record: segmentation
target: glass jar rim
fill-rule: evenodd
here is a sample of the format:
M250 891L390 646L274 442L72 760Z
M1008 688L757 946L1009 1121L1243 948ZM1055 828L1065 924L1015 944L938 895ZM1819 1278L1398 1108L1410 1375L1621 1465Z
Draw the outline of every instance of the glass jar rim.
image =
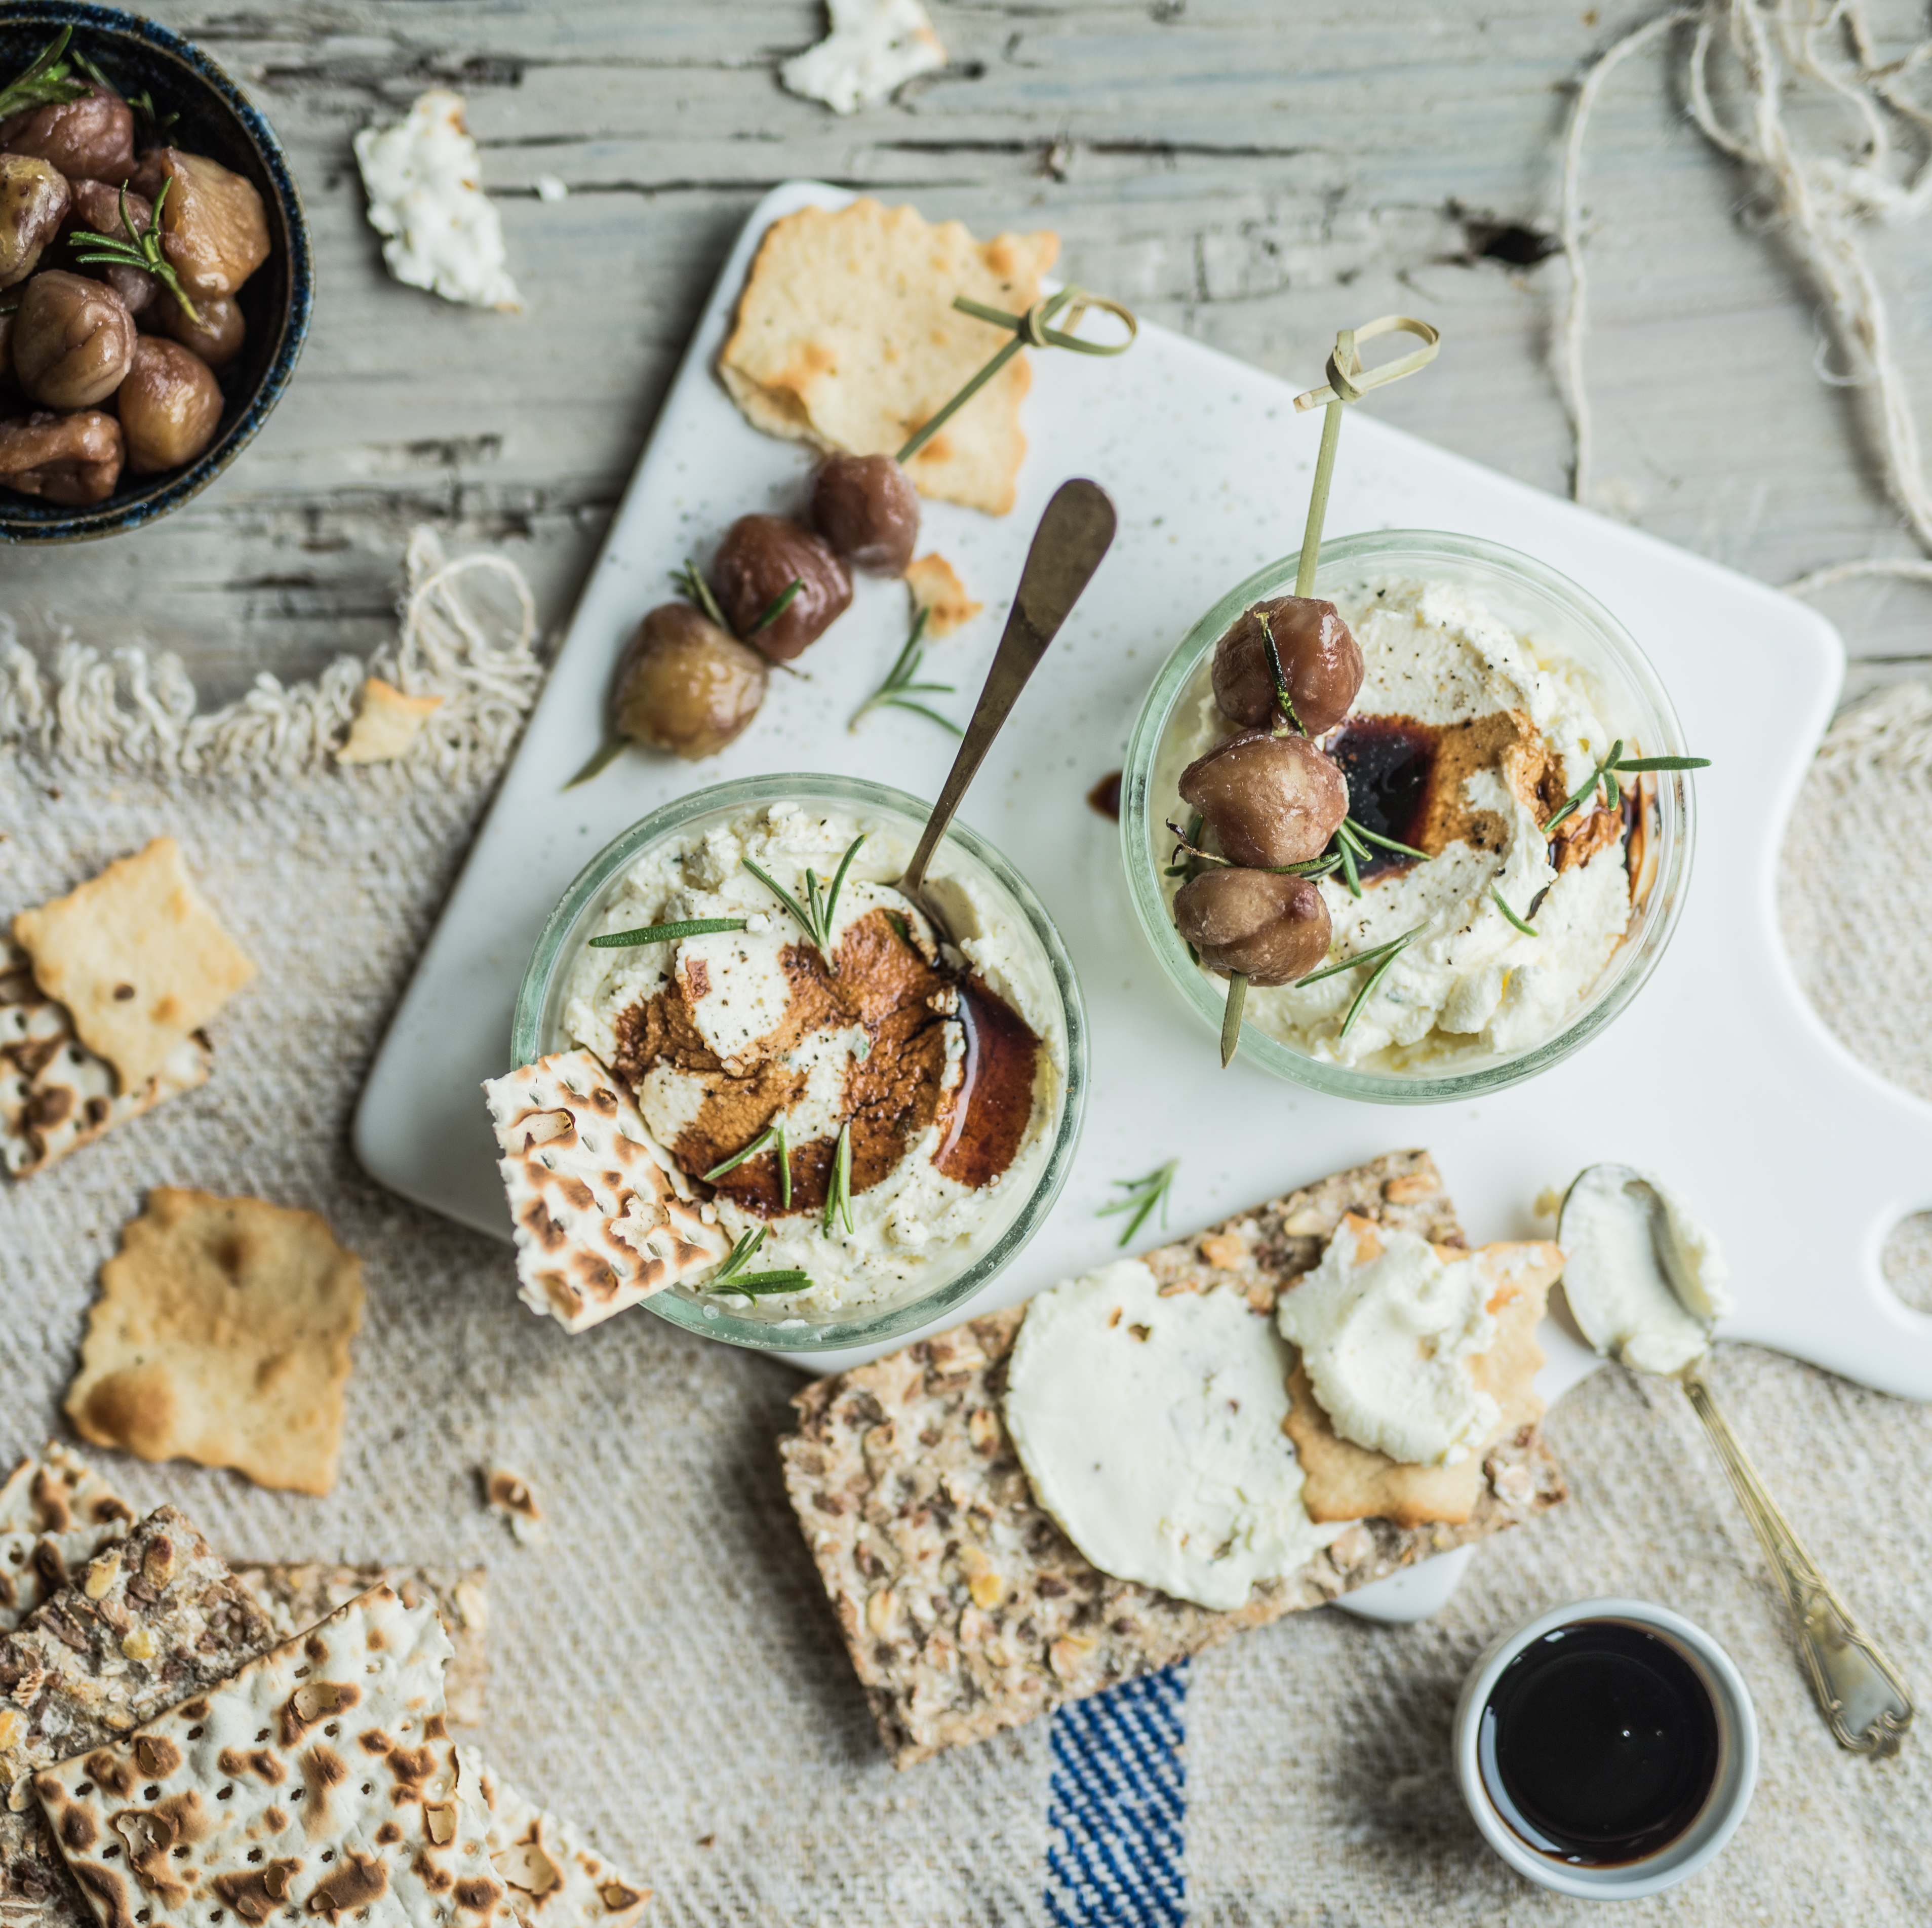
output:
M995 845L956 817L940 849L956 844L1004 890L1046 954L1066 1041L1059 1113L1034 1189L992 1246L962 1271L928 1292L884 1311L796 1325L755 1320L662 1291L640 1303L668 1322L723 1342L766 1351L833 1351L875 1345L927 1324L982 1289L1030 1240L1057 1200L1069 1175L1084 1116L1089 1075L1088 1021L1078 976L1060 932L1030 886ZM544 1054L544 1028L553 993L578 947L572 943L608 888L645 851L708 816L778 802L834 803L923 823L932 806L908 793L865 779L819 773L752 775L709 786L669 802L619 834L582 866L544 925L518 988L511 1036L512 1063L520 1066Z
M1577 1014L1556 1033L1532 1047L1462 1070L1432 1075L1365 1070L1312 1058L1247 1022L1241 1030L1239 1053L1283 1080L1334 1096L1390 1105L1448 1102L1501 1090L1537 1075L1573 1054L1624 1010L1660 962L1682 912L1696 837L1692 789L1682 773L1664 773L1657 780L1659 864L1646 898L1658 908L1635 940L1622 943ZM1223 595L1189 630L1160 667L1138 715L1127 750L1120 821L1122 856L1136 919L1166 978L1204 1022L1219 1032L1225 993L1189 957L1172 920L1153 847L1151 784L1162 739L1178 702L1202 661L1240 611L1264 597L1292 590L1300 560L1298 550L1264 565ZM1588 591L1539 560L1485 538L1437 531L1388 529L1323 542L1317 578L1354 562L1438 563L1524 589L1592 635L1647 710L1645 749L1652 754L1686 754L1682 725L1656 670L1623 625Z

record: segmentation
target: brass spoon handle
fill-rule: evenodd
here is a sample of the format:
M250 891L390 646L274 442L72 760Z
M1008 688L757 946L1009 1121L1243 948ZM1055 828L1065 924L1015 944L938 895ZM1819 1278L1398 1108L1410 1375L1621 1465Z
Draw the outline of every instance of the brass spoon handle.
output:
M1914 1716L1913 1704L1898 1671L1853 1619L1765 1487L1743 1447L1716 1404L1700 1360L1692 1362L1678 1375L1693 1407L1703 1423L1759 1539L1790 1611L1802 1654L1822 1710L1838 1744L1850 1752L1876 1755L1895 1751Z
M1117 525L1114 506L1106 492L1090 480L1076 479L1064 483L1050 501L1035 534L1000 645L950 771L898 889L919 902L927 867L980 766L1035 668L1111 544Z

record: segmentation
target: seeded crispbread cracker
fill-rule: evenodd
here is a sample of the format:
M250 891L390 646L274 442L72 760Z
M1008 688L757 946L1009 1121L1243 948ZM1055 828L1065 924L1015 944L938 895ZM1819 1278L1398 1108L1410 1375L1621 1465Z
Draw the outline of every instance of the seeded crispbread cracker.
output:
M70 1152L176 1095L206 1083L212 1068L212 1051L205 1036L197 1033L176 1045L155 1075L131 1092L120 1089L112 1066L80 1042L66 1008L39 991L25 953L0 938L0 1162L10 1177L22 1180L44 1169Z
M512 1906L525 1928L631 1928L651 1899L651 1891L629 1880L584 1841L572 1824L540 1809L496 1773L472 1747L458 1749L464 1774L478 1786L489 1819L488 1842L493 1870L508 1890Z
M30 1790L30 1777L63 1759L104 1744L239 1668L271 1644L272 1633L260 1609L183 1514L164 1507L142 1520L14 1631L0 1636L0 1928L69 1928L89 1918Z
M156 1461L179 1458L238 1470L264 1486L322 1495L332 1486L341 1438L351 1338L360 1324L363 1301L361 1261L340 1246L320 1216L250 1198L220 1198L198 1191L156 1187L142 1215L124 1227L121 1250L102 1267L100 1297L91 1309L80 1372L68 1392L64 1408L83 1438Z
M115 1068L121 1093L133 1094L163 1072L175 1050L209 1021L231 995L254 978L256 967L225 930L189 878L175 839L162 836L136 855L118 860L64 896L14 918L13 937L28 955L39 988L65 1007L82 1044Z
M1232 1633L1325 1601L1432 1555L1519 1523L1566 1497L1562 1474L1534 1426L1492 1447L1484 1462L1489 1483L1466 1525L1406 1529L1376 1519L1352 1528L1289 1579L1260 1583L1240 1610L1217 1613L1099 1572L1036 1504L1003 1423L1004 1366L1025 1313L1023 1306L994 1313L809 1387L796 1398L800 1429L780 1447L787 1486L890 1753L900 1767L1024 1722L1052 1707L1166 1666ZM1166 1291L1233 1290L1269 1311L1282 1289L1317 1263L1324 1243L1347 1211L1450 1245L1463 1243L1453 1210L1426 1153L1392 1153L1144 1256Z
M486 1852L488 1821L478 1789L464 1782L446 1724L441 1675L452 1650L431 1602L407 1609L390 1588L376 1587L313 1628L119 1738L36 1774L32 1788L101 1928L134 1928L143 1910L179 1928L216 1928L230 1912L246 1924L320 1914L392 1928L511 1928L514 1918Z
M590 1051L557 1052L484 1084L502 1158L499 1162L513 1215L520 1299L534 1312L553 1316L570 1333L583 1331L674 1283L708 1272L728 1256L731 1242L691 1195L687 1182L668 1153L654 1142L632 1097Z
M718 367L724 386L748 420L766 433L862 454L894 453L1012 337L1011 332L954 309L958 295L1017 315L1039 299L1040 278L1058 254L1057 235L1004 234L980 244L958 221L932 226L909 205L890 208L864 197L840 210L806 207L773 223L762 240ZM908 472L921 493L1004 515L1012 508L1025 443L1018 415L1031 378L1026 354L1016 355L908 463Z
M487 1570L310 1563L236 1563L233 1572L262 1606L278 1636L286 1639L305 1630L376 1585L388 1585L407 1609L428 1600L434 1605L454 1651L442 1676L447 1718L452 1725L474 1729L484 1723L487 1680Z
M1409 1528L1439 1521L1459 1525L1469 1522L1486 1486L1485 1461L1490 1447L1536 1425L1545 1410L1533 1383L1545 1357L1534 1336L1544 1315L1549 1289L1562 1273L1564 1258L1558 1246L1545 1243L1490 1245L1470 1254L1444 1251L1442 1257L1472 1258L1486 1273L1487 1309L1498 1318L1498 1336L1489 1350L1468 1362L1475 1387L1496 1398L1501 1414L1482 1449L1451 1466L1408 1465L1336 1435L1298 1357L1288 1378L1291 1408L1283 1428L1294 1444L1304 1472L1304 1501L1312 1520L1333 1523L1375 1516ZM1366 1261L1382 1249L1372 1226L1364 1222L1358 1227L1359 1255Z

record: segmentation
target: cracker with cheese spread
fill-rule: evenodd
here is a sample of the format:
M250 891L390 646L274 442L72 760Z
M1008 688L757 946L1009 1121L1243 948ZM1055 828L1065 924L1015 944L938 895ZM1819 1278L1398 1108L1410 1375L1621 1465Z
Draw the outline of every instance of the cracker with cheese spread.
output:
M800 1428L780 1446L788 1490L890 1755L902 1767L1021 1723L1054 1706L1169 1664L1243 1628L1261 1625L1533 1517L1567 1496L1562 1475L1533 1425L1492 1444L1479 1462L1485 1482L1466 1522L1404 1528L1387 1519L1366 1519L1342 1531L1288 1577L1257 1582L1245 1606L1217 1612L1102 1572L1086 1560L1034 1498L1002 1416L1005 1367L1027 1312L1018 1306L989 1315L812 1386L796 1398ZM1324 1244L1347 1213L1458 1248L1463 1242L1452 1206L1426 1153L1393 1153L1144 1255L1163 1292L1224 1291L1240 1294L1258 1315L1271 1312L1282 1290L1318 1264Z
M764 237L718 367L722 382L748 421L765 433L859 454L893 454L1012 337L1008 331L955 309L959 295L1007 313L1020 314L1040 298L1041 277L1058 254L1054 233L1004 234L979 243L958 220L932 225L909 205L890 208L864 197L841 209L806 207L773 223ZM1018 417L1031 376L1025 354L1016 356L906 464L920 493L1003 515L1012 508L1026 443Z

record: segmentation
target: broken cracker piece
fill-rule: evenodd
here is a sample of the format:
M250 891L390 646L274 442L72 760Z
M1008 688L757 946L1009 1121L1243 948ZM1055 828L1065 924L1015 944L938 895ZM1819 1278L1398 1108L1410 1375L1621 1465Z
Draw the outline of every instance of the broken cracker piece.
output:
M367 1921L377 1928L516 1928L507 1893L490 1867L481 1792L461 1773L446 1729L442 1675L451 1648L430 1603L407 1609L390 1588L376 1587L310 1629L116 1741L36 1774L32 1786L102 1928L124 1928L146 1909L177 1928L215 1928L230 1912L244 1924L290 1916Z
M631 1928L651 1899L651 1891L622 1875L584 1842L572 1825L538 1807L494 1771L475 1748L464 1746L457 1750L466 1781L478 1787L488 1818L488 1843L493 1870L508 1890L512 1904L524 1928Z
M114 1066L123 1093L134 1093L164 1071L172 1054L254 976L256 967L228 934L188 877L176 840L162 836L134 856L122 859L66 895L14 918L13 935L31 958L34 976L43 993L64 1006L83 1045Z
M945 66L948 57L920 0L828 0L829 37L781 65L780 78L786 88L803 97L820 100L842 115L883 101L909 79Z
M542 1544L548 1538L548 1527L532 1486L524 1477L507 1468L498 1468L489 1471L484 1477L484 1489L488 1505L503 1516L517 1540L523 1545Z
M156 1187L142 1215L124 1227L121 1249L101 1270L101 1295L91 1310L80 1372L68 1390L64 1409L84 1438L156 1461L179 1458L238 1470L264 1486L323 1495L333 1486L340 1444L351 1339L362 1321L362 1261L341 1246L320 1216L250 1198L220 1198L200 1191Z
M1487 1308L1498 1316L1498 1334L1489 1350L1468 1361L1475 1385L1497 1399L1501 1416L1480 1450L1451 1466L1425 1466L1403 1463L1336 1435L1298 1356L1289 1379L1290 1410L1282 1428L1293 1442L1304 1470L1303 1503L1318 1524L1382 1516L1405 1528L1439 1522L1460 1526L1470 1520L1483 1493L1486 1471L1496 1447L1514 1441L1541 1419L1544 1408L1533 1383L1545 1357L1534 1336L1545 1312L1548 1291L1563 1269L1562 1251L1552 1243L1493 1244L1472 1252L1442 1251L1445 1261L1472 1261L1482 1267L1488 1288Z
M63 1533L91 1523L133 1521L134 1511L97 1469L58 1441L49 1441L39 1454L23 1459L0 1487L0 1531Z
M262 1607L278 1639L287 1639L305 1630L376 1586L390 1586L406 1608L416 1608L426 1599L434 1604L454 1651L442 1675L447 1718L455 1726L480 1727L484 1721L487 1680L488 1579L485 1569L421 1568L368 1564L340 1565L325 1562L236 1564L234 1574Z
M935 552L913 560L904 574L915 610L926 611L927 635L940 638L959 630L982 610L983 604L971 599L950 562Z
M502 1158L499 1161L514 1219L520 1298L535 1312L554 1317L571 1333L585 1330L668 1285L708 1273L728 1255L731 1242L692 1196L682 1171L652 1138L634 1101L591 1051L556 1053L484 1084Z
M718 367L722 381L748 421L765 433L860 454L893 454L1012 337L1010 331L956 310L956 295L1018 315L1040 298L1040 279L1058 253L1057 235L1005 234L980 244L958 221L933 226L910 207L887 208L864 197L838 211L808 206L775 221L763 238ZM1016 356L906 464L920 493L1004 515L1012 508L1026 442L1018 419L1031 372L1024 353Z
M381 678L370 675L363 683L359 708L345 742L334 754L338 764L365 765L398 760L409 751L430 715L446 700L442 696L409 697Z
M44 1170L69 1153L174 1096L206 1084L212 1070L212 1052L204 1035L197 1032L175 1046L154 1077L131 1092L121 1090L112 1066L80 1042L65 1007L40 992L25 955L0 939L0 1162L11 1177L22 1180Z

